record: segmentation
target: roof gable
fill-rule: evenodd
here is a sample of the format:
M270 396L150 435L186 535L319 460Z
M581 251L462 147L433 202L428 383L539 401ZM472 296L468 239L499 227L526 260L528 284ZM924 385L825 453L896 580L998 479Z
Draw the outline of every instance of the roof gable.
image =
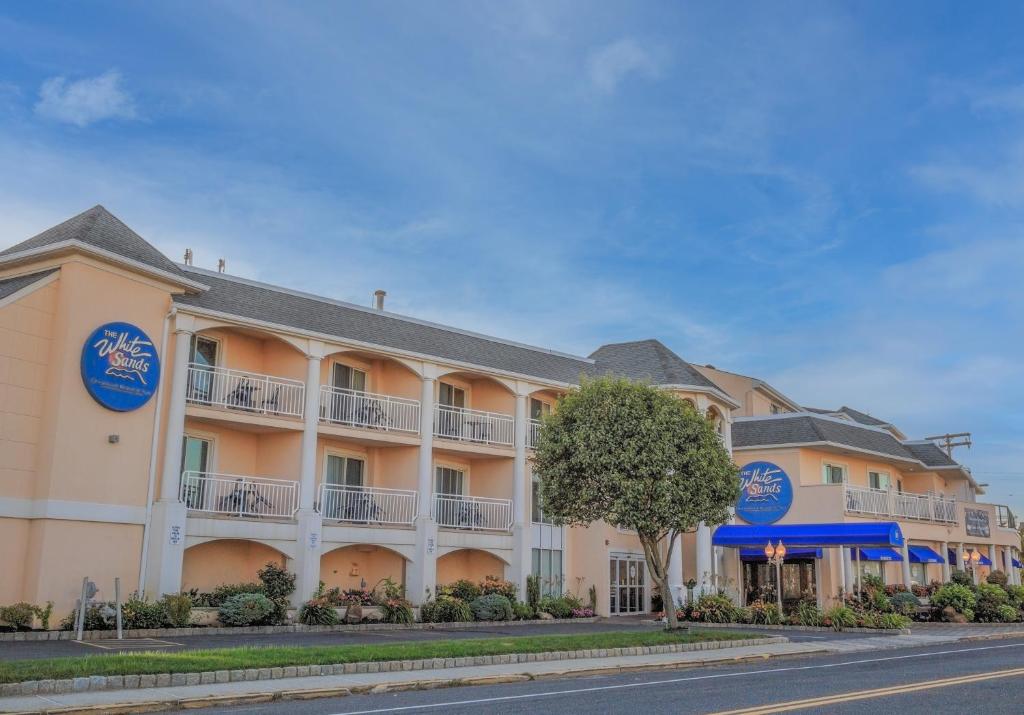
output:
M641 341L603 345L589 356L595 362L590 373L595 375L611 374L636 380L648 380L657 385L685 385L720 390L714 383L655 338Z

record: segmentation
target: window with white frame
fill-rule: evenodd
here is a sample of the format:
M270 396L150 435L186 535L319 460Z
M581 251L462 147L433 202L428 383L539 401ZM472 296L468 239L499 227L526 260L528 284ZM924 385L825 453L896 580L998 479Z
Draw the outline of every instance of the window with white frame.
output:
M822 467L822 475L824 484L844 484L847 480L847 470L845 465L830 463L824 463Z
M535 398L530 398L530 419L539 420L551 413L551 404Z
M332 386L336 388L362 392L366 391L367 377L366 372L357 368L338 362L333 364L332 377Z
M436 466L436 477L435 490L437 494L442 494L452 496L461 496L465 494L465 475L464 471L452 467L442 466Z
M532 482L532 490L531 494L532 500L532 523L553 524L553 519L545 514L542 506L540 482L538 478L534 476Z
M337 486L360 487L364 486L365 466L365 460L345 455L327 454L326 459L324 480L328 485Z
M466 395L465 390L445 382L439 382L439 404L450 407L463 408L466 406Z
M538 578L541 596L561 596L563 583L562 564L562 550L548 549L532 548L532 574Z
M889 490L891 486L891 478L888 472L868 470L869 484L870 488L878 490Z
M882 580L883 584L885 581L885 572L884 563L879 561L869 561L861 560L860 565L861 575L864 576L868 575L877 577Z
M926 564L922 563L910 563L910 570L911 582L914 584L923 585L927 585L926 574Z

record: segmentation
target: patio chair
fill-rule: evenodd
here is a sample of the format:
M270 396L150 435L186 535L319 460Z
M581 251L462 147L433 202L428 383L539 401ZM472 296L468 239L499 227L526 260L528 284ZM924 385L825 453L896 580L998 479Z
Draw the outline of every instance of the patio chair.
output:
M274 391L272 396L263 400L261 405L264 412L268 412L269 411L276 415L278 414L279 406L279 400L281 387L277 386Z

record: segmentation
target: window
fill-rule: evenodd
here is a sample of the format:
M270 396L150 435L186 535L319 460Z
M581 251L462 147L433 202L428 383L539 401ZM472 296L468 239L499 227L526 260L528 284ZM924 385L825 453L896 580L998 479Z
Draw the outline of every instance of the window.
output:
M868 471L869 485L872 489L888 491L891 487L891 479L888 472Z
M215 495L216 489L211 489L208 497L206 488L208 483L202 478L208 473L213 443L209 440L190 436L184 436L183 441L181 468L181 497L187 508L192 509L210 509L206 501Z
M885 581L885 571L883 562L875 561L867 561L863 560L860 562L861 566L861 574L875 576L882 580L883 584Z
M328 454L326 460L325 475L324 482L330 485L335 486L363 487L364 483L365 462L361 459L340 455Z
M336 388L364 392L366 389L366 372L341 363L336 363L333 365L332 378L332 385Z
M207 338L193 335L191 340L189 361L192 366L188 371L186 394L189 401L209 404L213 398L215 376L212 371L217 362L218 345L217 341Z
M826 463L823 466L823 482L826 484L842 484L846 482L846 467L841 465Z
M551 406L550 404L534 398L530 398L530 419L539 420L543 417L549 415L551 412Z
M922 563L910 563L910 570L911 582L914 584L923 585L927 584L926 575L926 564Z
M210 440L188 436L183 437L183 446L181 472L196 472L200 474L205 474L208 470L211 447L212 446Z
M439 387L439 403L442 405L459 408L464 408L466 405L465 394L465 390L444 382L440 382Z
M435 493L456 496L461 496L465 494L465 474L463 471L449 467L438 466L436 469L436 476Z
M780 414L781 411L778 405L774 403L770 403L770 414L774 415L779 414Z
M532 574L538 577L541 597L550 596L561 597L563 580L562 569L562 550L533 548L532 553Z
M532 523L552 524L553 520L549 517L545 515L542 507L540 491L540 481L535 477L532 482Z
M193 335L191 341L189 362L205 367L213 367L217 365L218 342L209 338L196 335Z

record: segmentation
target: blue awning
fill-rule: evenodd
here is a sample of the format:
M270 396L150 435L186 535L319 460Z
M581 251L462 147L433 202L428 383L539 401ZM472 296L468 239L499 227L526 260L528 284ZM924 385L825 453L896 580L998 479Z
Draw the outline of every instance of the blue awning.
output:
M932 549L926 546L916 545L908 545L909 559L910 563L945 563L941 555Z
M980 559L978 562L979 565L986 566L991 566L992 564L991 560L984 554L980 554Z
M860 560L865 561L902 561L902 555L890 548L859 548L860 556ZM856 559L858 549L851 549L851 558Z
M903 546L903 536L898 523L893 522L859 523L783 524L767 525L725 525L718 527L713 537L713 545L739 548L744 547L763 548L769 542L777 542L781 539L787 548L796 547L862 546L897 547Z
M787 560L793 558L823 558L823 553L821 548L795 548L791 549L787 548L785 557ZM748 548L744 548L740 550L741 560L750 561L766 561L767 559L762 549Z
M952 566L956 567L958 563L956 553L954 549L948 549L947 554L948 559L948 563Z
M992 564L991 560L984 554L979 551L980 559L977 563L978 565L987 566L991 566ZM955 566L957 563L956 552L952 549L948 550L949 563ZM964 567L966 568L971 566L968 560L966 553L964 556Z
M1024 568L1024 564L1020 561L1016 558L1012 559L1012 563L1014 567L1019 569Z

